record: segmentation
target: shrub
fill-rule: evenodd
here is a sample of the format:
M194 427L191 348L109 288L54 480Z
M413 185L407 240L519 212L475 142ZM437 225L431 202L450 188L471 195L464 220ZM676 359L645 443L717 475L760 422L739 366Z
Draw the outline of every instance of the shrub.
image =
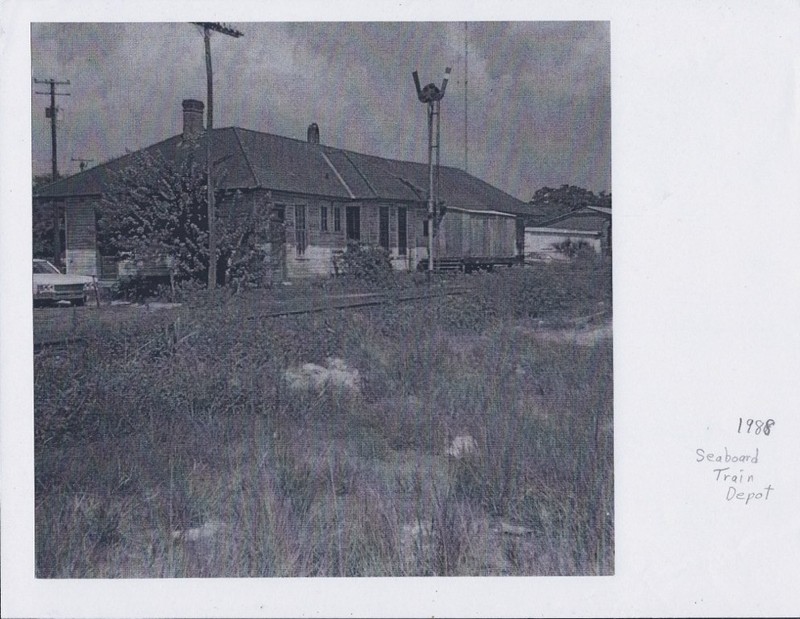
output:
M553 244L553 247L560 253L572 259L580 253L584 253L588 251L594 253L592 246L587 242L583 240L574 241L569 238L561 242Z
M592 251L578 253L576 259L568 264L553 264L539 267L511 268L488 274L473 275L474 290L472 306L488 308L499 319L553 318L564 319L596 313L601 303L606 307L611 307L611 263L599 257Z
M170 289L170 284L169 277L159 276L133 275L122 277L115 282L112 287L112 296L134 302L143 302L149 299L165 297Z
M265 287L269 282L268 275L271 271L267 254L260 246L254 245L246 250L230 257L226 277L226 284L232 287L235 292L251 289Z
M349 242L346 251L342 256L341 263L345 275L355 279L364 281L376 287L385 286L391 284L395 275L392 265L389 252L381 247L366 245L355 242Z

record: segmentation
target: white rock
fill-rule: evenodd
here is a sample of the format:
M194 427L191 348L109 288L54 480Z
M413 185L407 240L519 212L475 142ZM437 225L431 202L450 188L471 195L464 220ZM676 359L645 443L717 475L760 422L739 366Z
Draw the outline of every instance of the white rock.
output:
M414 524L404 524L402 527L402 534L405 539L411 539L421 537L419 536L426 537L431 535L431 525L428 523L416 523Z
M207 522L200 526L181 531L181 530L172 532L172 539L193 542L212 538L222 529L223 525L221 522Z
M401 544L402 552L408 557L413 557L419 552L424 554L430 551L431 547L431 535L432 531L429 523L418 523L414 524L404 524L401 529Z
M297 390L309 390L322 391L326 386L340 387L358 393L361 388L361 378L358 370L350 368L343 360L336 358L328 358L326 367L311 363L305 363L298 368L286 370L284 376L289 388Z
M477 444L473 437L469 435L461 435L455 437L445 453L450 456L459 459L477 452Z

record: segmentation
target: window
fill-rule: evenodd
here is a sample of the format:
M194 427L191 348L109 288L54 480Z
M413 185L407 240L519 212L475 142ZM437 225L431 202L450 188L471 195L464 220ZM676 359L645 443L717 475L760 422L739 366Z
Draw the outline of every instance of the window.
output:
M405 207L398 207L397 215L398 221L398 251L399 255L407 255L407 211Z
M426 219L424 219L422 223L423 223L423 236L427 237L429 233L428 230L428 220Z
M305 251L307 243L306 234L306 214L305 205L295 205L295 222L296 244L296 251L298 256L302 256Z
M346 235L348 240L360 241L360 207L356 206L348 206L346 209Z
M389 248L389 206L381 206L379 209L379 243L381 247L388 250Z
M323 233L328 231L328 210L327 206L320 206L320 229Z
M341 210L339 206L335 206L333 209L334 228L334 232L341 232Z

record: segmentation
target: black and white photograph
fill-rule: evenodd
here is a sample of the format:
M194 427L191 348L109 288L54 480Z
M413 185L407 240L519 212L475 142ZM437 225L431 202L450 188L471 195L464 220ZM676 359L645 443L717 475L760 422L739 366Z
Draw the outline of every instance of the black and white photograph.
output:
M614 537L610 73L609 22L199 23L44 23L32 25L33 270L36 575L43 578L342 576L586 576L614 574Z
M800 5L797 0L557 1L474 3L173 0L136 1L0 0L0 553L3 617L636 617L791 617L800 615L797 440L800 430L800 275L795 254L800 226Z

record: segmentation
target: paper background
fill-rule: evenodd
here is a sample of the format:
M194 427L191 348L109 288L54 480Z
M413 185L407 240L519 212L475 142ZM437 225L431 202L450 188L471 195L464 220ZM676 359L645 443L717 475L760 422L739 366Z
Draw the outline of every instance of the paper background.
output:
M163 2L25 2L3 1L0 25L0 364L3 616L609 616L800 615L797 560L800 555L800 447L800 210L800 2L640 2L634 7L612 2L508 2L462 9L448 3L406 2L360 4ZM616 576L597 578L490 578L124 581L37 581L33 580L32 325L29 295L31 141L29 28L31 21L188 21L190 17L235 22L285 20L611 20L614 231L614 306L616 493ZM769 502L746 506L724 501L724 491L695 460L695 449L750 448L761 444L762 470L775 488ZM738 416L776 418L775 431L758 444L735 435Z

